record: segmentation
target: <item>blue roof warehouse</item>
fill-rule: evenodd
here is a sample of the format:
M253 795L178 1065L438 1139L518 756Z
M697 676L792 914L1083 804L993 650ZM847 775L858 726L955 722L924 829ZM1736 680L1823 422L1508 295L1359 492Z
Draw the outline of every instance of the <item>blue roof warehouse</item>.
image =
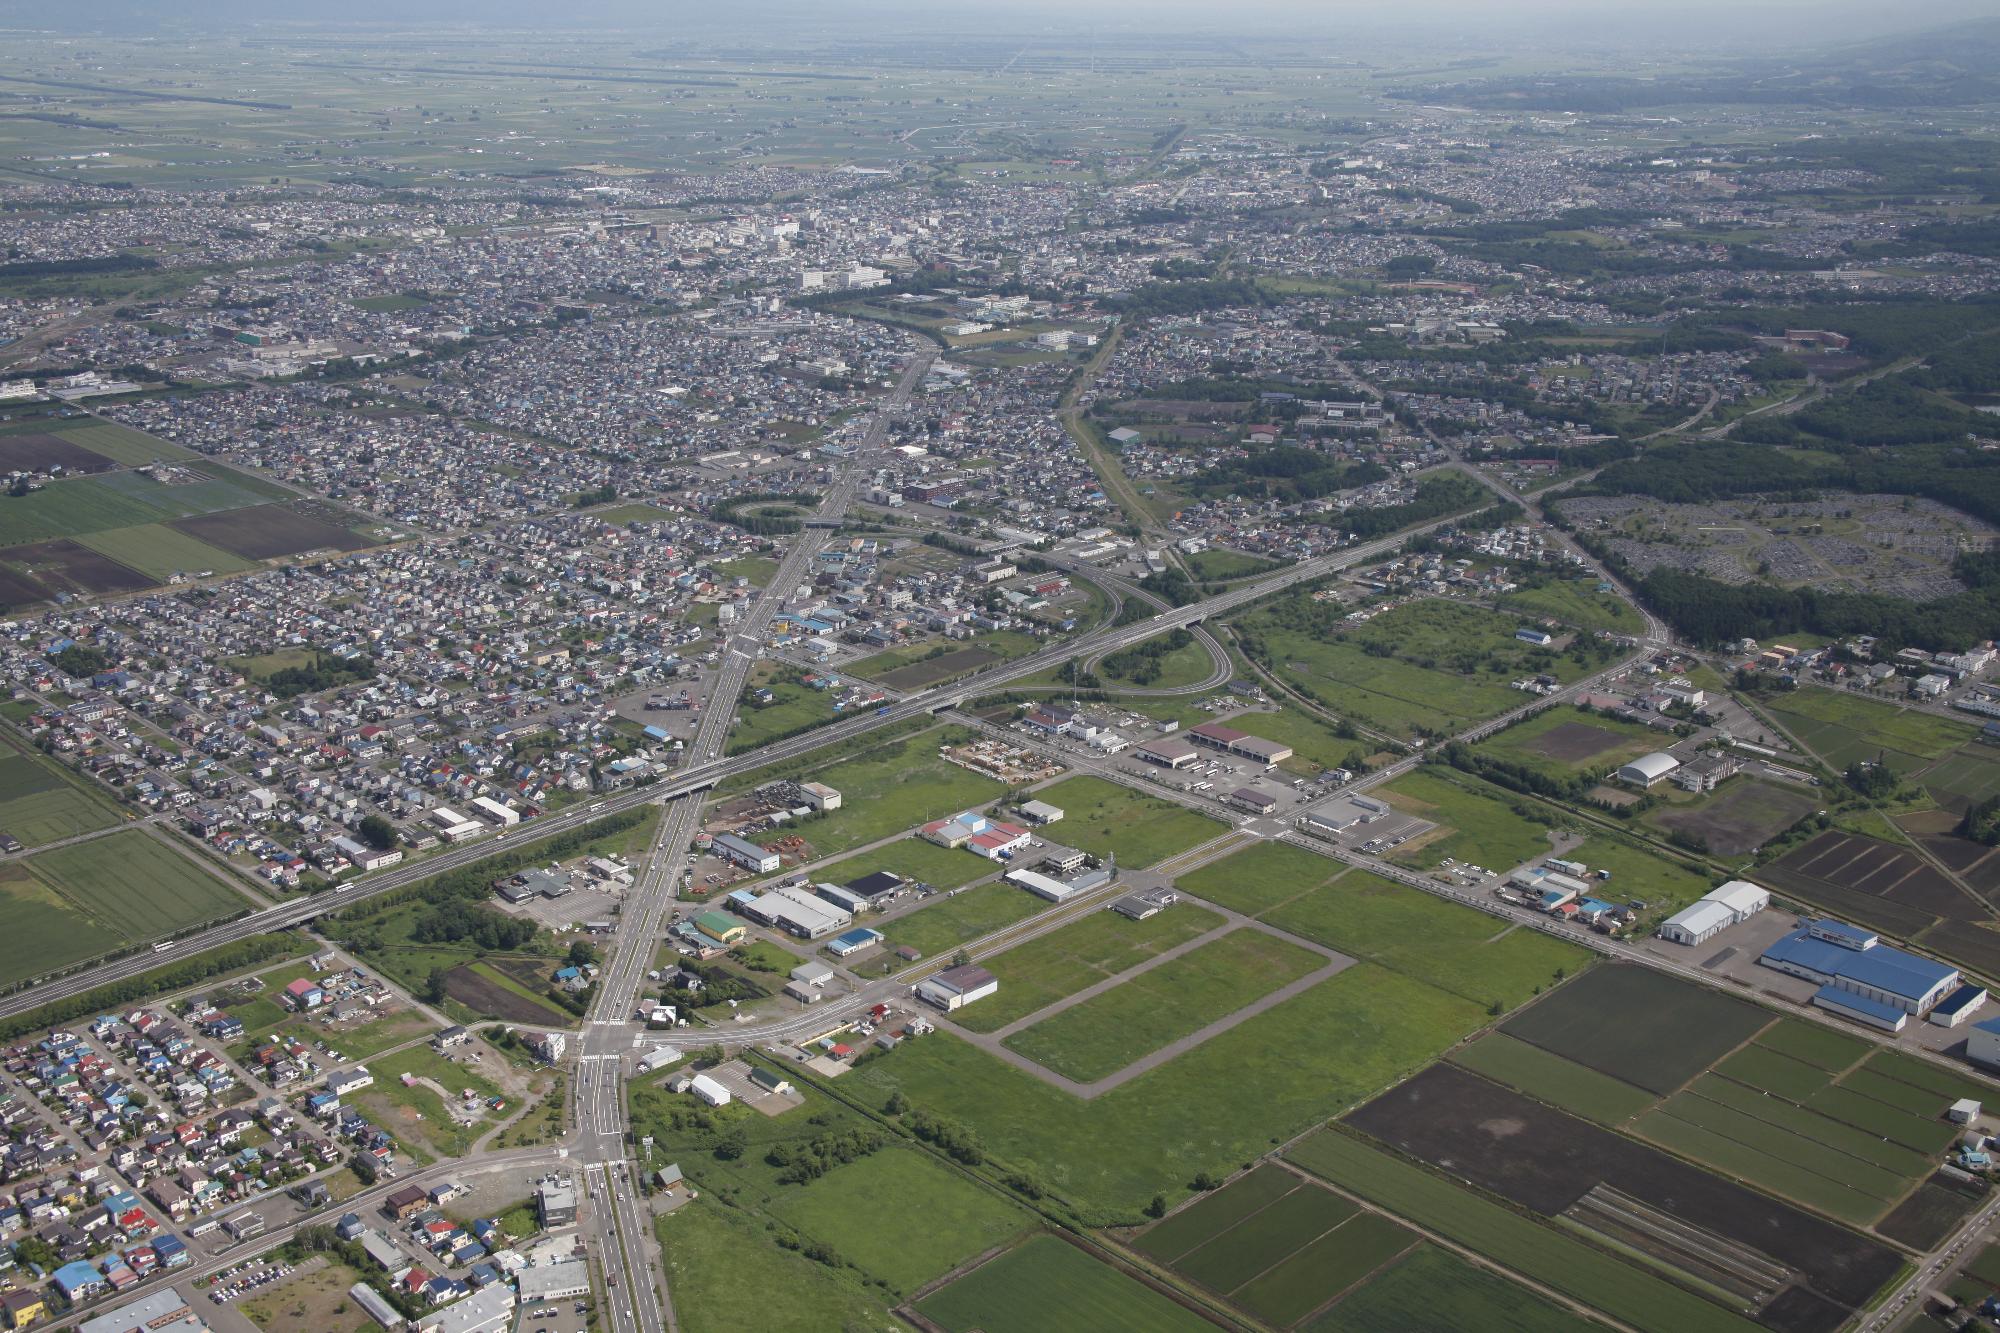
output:
M1778 939L1759 959L1761 965L1820 984L1811 1002L1836 1014L1888 1031L1899 1031L1911 1016L1922 1017L1960 986L1960 974L1955 968L1882 944L1874 933L1830 919L1814 920Z

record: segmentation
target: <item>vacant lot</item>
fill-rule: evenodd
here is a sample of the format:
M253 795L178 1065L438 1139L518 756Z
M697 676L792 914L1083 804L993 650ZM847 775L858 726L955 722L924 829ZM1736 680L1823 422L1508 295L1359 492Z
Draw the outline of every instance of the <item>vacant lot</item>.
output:
M820 868L813 872L814 881L847 884L879 870L893 873L906 880L927 883L939 889L955 888L1000 869L994 863L962 849L946 848L917 836L912 836Z
M30 752L0 744L0 829L30 848L115 824L122 818L118 811L48 760Z
M1124 1333L1212 1333L1212 1324L1156 1291L1053 1236L1039 1235L918 1302L918 1311L949 1333L1092 1333L1115 1328Z
M1006 1038L1006 1046L1067 1077L1086 1083L1111 1075L1139 1058L1191 1034L1326 964L1325 957L1258 930L1240 928Z
M734 1333L757 1328L894 1328L880 1293L863 1287L858 1274L825 1266L775 1244L755 1215L704 1197L659 1220L656 1225L678 1322L687 1333Z
M169 525L194 539L256 561L326 549L342 551L362 549L371 544L367 538L289 505L263 504L179 519Z
M1480 744L1480 750L1548 772L1562 775L1609 771L1633 758L1659 748L1660 736L1649 728L1619 719L1599 717L1565 705L1548 709Z
M1389 854L1399 864L1428 868L1446 857L1503 870L1549 852L1550 844L1543 824L1523 812L1532 808L1521 798L1472 780L1421 770L1400 777L1377 791L1398 809L1430 821L1440 826Z
M1190 903L1182 903L1142 921L1133 921L1110 911L1098 911L1060 930L1053 931L982 962L1001 982L998 993L957 1014L957 1021L975 1031L990 1032L1098 982L1103 981L1223 924L1222 916Z
M889 947L904 946L915 948L927 958L950 953L961 945L1022 920L1049 906L1045 901L1012 885L996 881L936 899L903 917L878 925L889 940Z
M147 834L130 830L41 853L29 859L30 868L88 916L136 942L158 938L197 924L226 917L246 909L247 901L224 881Z
M1644 818L1669 833L1694 838L1712 854L1737 857L1754 851L1818 806L1817 798L1807 791L1739 776L1693 805L1664 804Z
M1619 634L1642 634L1645 622L1630 605L1613 593L1599 591L1595 579L1524 588L1503 596L1498 603L1500 609L1536 618L1551 617L1575 628L1587 631L1604 630Z
M1600 965L1502 1024L1507 1034L1610 1076L1663 1095L1673 1091L1769 1024L1772 1016L1757 1007L1640 966Z
M906 831L927 821L993 801L1006 792L1004 784L937 758L938 747L961 739L965 733L947 729L920 732L803 776L829 784L843 793L843 808L804 826L803 831L820 855L835 855ZM756 782L769 780L770 770L749 776Z
M1791 1310L1786 1327L1828 1331L1842 1323L1902 1267L1900 1258L1884 1246L1447 1065L1435 1066L1348 1116L1347 1122L1423 1162L1451 1162L1451 1170L1482 1188L1549 1218L1562 1215L1592 1190L1607 1187L1726 1242L1765 1255L1796 1271L1820 1299L1810 1312Z
M1075 776L1036 792L1036 798L1065 810L1064 821L1053 831L1064 844L1129 868L1145 868L1225 832L1226 826L1183 807L1092 776Z

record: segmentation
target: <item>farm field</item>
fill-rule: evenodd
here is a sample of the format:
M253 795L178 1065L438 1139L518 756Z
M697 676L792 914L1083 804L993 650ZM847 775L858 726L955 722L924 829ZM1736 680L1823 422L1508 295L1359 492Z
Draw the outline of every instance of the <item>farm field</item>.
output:
M1521 1207L1637 1248L1654 1262L1751 1300L1781 1325L1828 1333L1863 1304L1902 1267L1899 1255L1869 1239L1634 1141L1519 1095L1448 1064L1438 1064L1346 1116L1346 1123L1423 1163L1448 1164L1450 1172ZM1778 1294L1767 1282L1733 1270L1724 1260L1741 1248L1791 1270L1803 1285ZM1631 1230L1631 1216L1658 1213L1661 1225L1707 1233L1697 1250Z
M1662 1095L1675 1090L1771 1023L1772 1015L1758 1007L1637 965L1605 964L1595 968L1502 1023L1503 1033L1598 1071Z
M1124 971L1223 924L1224 917L1185 901L1143 921L1132 921L1108 910L1095 912L1061 930L1050 932L981 962L1001 983L997 993L955 1014L958 1024L977 1032L991 1032L1078 991Z
M1919 939L1940 953L1983 973L1998 970L2000 950L1982 950L1975 946L1981 932L1972 927L1991 918L1986 907L1909 848L1867 836L1829 829L1764 866L1761 873L1768 884L1851 922L1905 938ZM1952 925L1933 936L1927 933L1943 921Z
M899 1089L912 1105L975 1124L991 1152L1017 1167L1031 1166L1088 1218L1102 1225L1134 1223L1156 1192L1172 1203L1188 1195L1188 1183L1199 1171L1225 1172L1269 1149L1271 1141L1298 1133L1428 1062L1485 1020L1481 1007L1363 962L1234 1027L1228 1041L1205 1043L1085 1103L963 1041L942 1034L902 1046L855 1069L844 1085L874 1099ZM1236 1108L1227 1118L1211 1113L1220 1097Z
M124 818L117 809L53 762L10 744L0 745L0 829L30 849L80 834L116 825Z
M24 862L0 865L0 984L24 981L115 950L131 942L122 932L101 921L84 915L31 872Z
M1378 876L1281 843L1261 843L1196 871L1178 881L1186 891L1346 954L1368 960L1485 1006L1497 1002L1507 1009L1524 1002L1533 992L1590 963L1590 954L1576 947Z
M1495 1031L1451 1053L1451 1062L1602 1125L1618 1125L1657 1103L1657 1095Z
M1004 1243L1034 1223L1032 1216L993 1193L961 1177L914 1148L888 1148L839 1167L801 1189L787 1191L770 1209L781 1220L838 1248L845 1258L900 1292L909 1293L983 1251Z
M1968 724L1872 700L1855 694L1808 686L1773 698L1764 704L1776 718L1836 769L1858 760L1873 761L1879 756L1898 772L1909 772L1976 738L1977 729Z
M1645 627L1642 617L1623 599L1612 593L1598 591L1596 579L1548 583L1538 587L1520 589L1502 596L1497 604L1499 609L1534 618L1550 617L1576 628L1588 631L1603 630L1618 634L1643 634Z
M1094 1333L1114 1327L1124 1333L1212 1333L1213 1325L1165 1296L1056 1237L1043 1234L990 1261L916 1303L919 1313L950 1333Z
M1233 1013L1265 995L1327 964L1324 956L1247 927L1225 935L1008 1037L1004 1045L1052 1070L1084 1083L1104 1078L1148 1054Z
M128 427L92 418L77 418L64 421L42 421L28 424L28 432L53 436L70 446L82 448L118 464L135 467L170 459L190 459L199 456L182 446ZM14 434L18 428L11 427L0 431L0 435Z
M244 910L249 902L216 875L146 834L133 830L55 849L29 858L29 868L88 915L120 931L131 942L145 941Z
M1477 751L1509 760L1552 775L1565 776L1613 771L1620 765L1661 747L1661 736L1650 728L1621 719L1599 716L1574 707L1560 705L1548 709L1477 744Z
M1227 831L1223 824L1182 807L1093 776L1073 776L1036 792L1035 798L1064 809L1066 817L1052 833L1065 845L1102 858L1115 858L1121 867L1143 869Z
M1390 1328L1400 1333L1458 1333L1475 1327L1487 1333L1594 1333L1600 1326L1546 1300L1538 1294L1467 1262L1456 1255L1425 1242L1306 1326L1313 1333L1379 1333Z
M1548 853L1550 846L1544 825L1517 812L1514 805L1522 799L1472 780L1420 770L1397 778L1376 791L1399 810L1437 823L1441 828L1411 840L1387 858L1402 865L1427 869L1448 856L1501 870Z
M1574 1298L1644 1333L1753 1333L1762 1326L1571 1236L1463 1189L1443 1178L1329 1127L1292 1147L1285 1159L1373 1203L1464 1246L1502 1266Z
M222 575L256 568L257 562L195 539L161 522L89 533L79 538L81 544L161 582L178 573L199 574L205 571Z
M1292 1326L1399 1256L1418 1241L1413 1232L1377 1214L1361 1212L1351 1202L1308 1179L1267 1163L1137 1238L1135 1246L1268 1323L1280 1327Z

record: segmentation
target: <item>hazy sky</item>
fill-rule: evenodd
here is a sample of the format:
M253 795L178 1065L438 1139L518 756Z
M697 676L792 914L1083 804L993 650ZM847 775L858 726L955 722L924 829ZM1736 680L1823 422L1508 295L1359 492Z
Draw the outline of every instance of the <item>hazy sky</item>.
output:
M1910 32L1976 18L2000 17L2000 0L1919 0L1913 4L1885 4L1878 0L1392 0L1022 0L754 0L743 6L719 6L704 0L290 0L64 0L0 0L0 23L16 27L86 26L108 31L294 21L464 23L518 28L613 24L714 38L731 28L747 39L783 43L788 29L825 33L853 26L856 35L961 31L992 35L1096 28L1254 33L1396 41L1418 36L1458 43L1489 42L1496 47L1558 43L1568 46L1657 45L1668 50L1752 40L1762 47L1817 47L1892 32Z

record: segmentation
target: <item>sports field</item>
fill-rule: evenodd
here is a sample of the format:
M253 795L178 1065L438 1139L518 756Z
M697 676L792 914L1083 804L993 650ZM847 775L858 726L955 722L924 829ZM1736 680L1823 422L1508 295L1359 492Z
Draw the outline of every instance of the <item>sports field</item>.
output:
M1065 819L1049 832L1061 843L1101 858L1114 859L1125 868L1144 868L1226 832L1226 825L1180 806L1093 776L1079 775L1034 792L1037 799L1064 809Z
M1066 1242L1045 1233L983 1265L917 1303L918 1312L949 1333L1095 1333L1114 1328L1124 1333L1213 1333L1213 1325L1152 1288L1100 1262Z
M1009 1036L1003 1044L1050 1069L1081 1082L1091 1082L1117 1072L1134 1061L1235 1012L1263 996L1328 964L1324 956L1255 929L1238 929Z
M1095 912L1062 929L1038 937L981 963L1001 981L997 993L960 1011L954 1018L963 1026L978 1032L991 1032L1078 991L1105 980L1223 924L1221 915L1185 901L1142 921L1134 921L1107 910Z
M0 746L0 831L18 839L24 846L32 848L94 830L112 826L122 820L119 812L101 797L43 757L7 744Z

